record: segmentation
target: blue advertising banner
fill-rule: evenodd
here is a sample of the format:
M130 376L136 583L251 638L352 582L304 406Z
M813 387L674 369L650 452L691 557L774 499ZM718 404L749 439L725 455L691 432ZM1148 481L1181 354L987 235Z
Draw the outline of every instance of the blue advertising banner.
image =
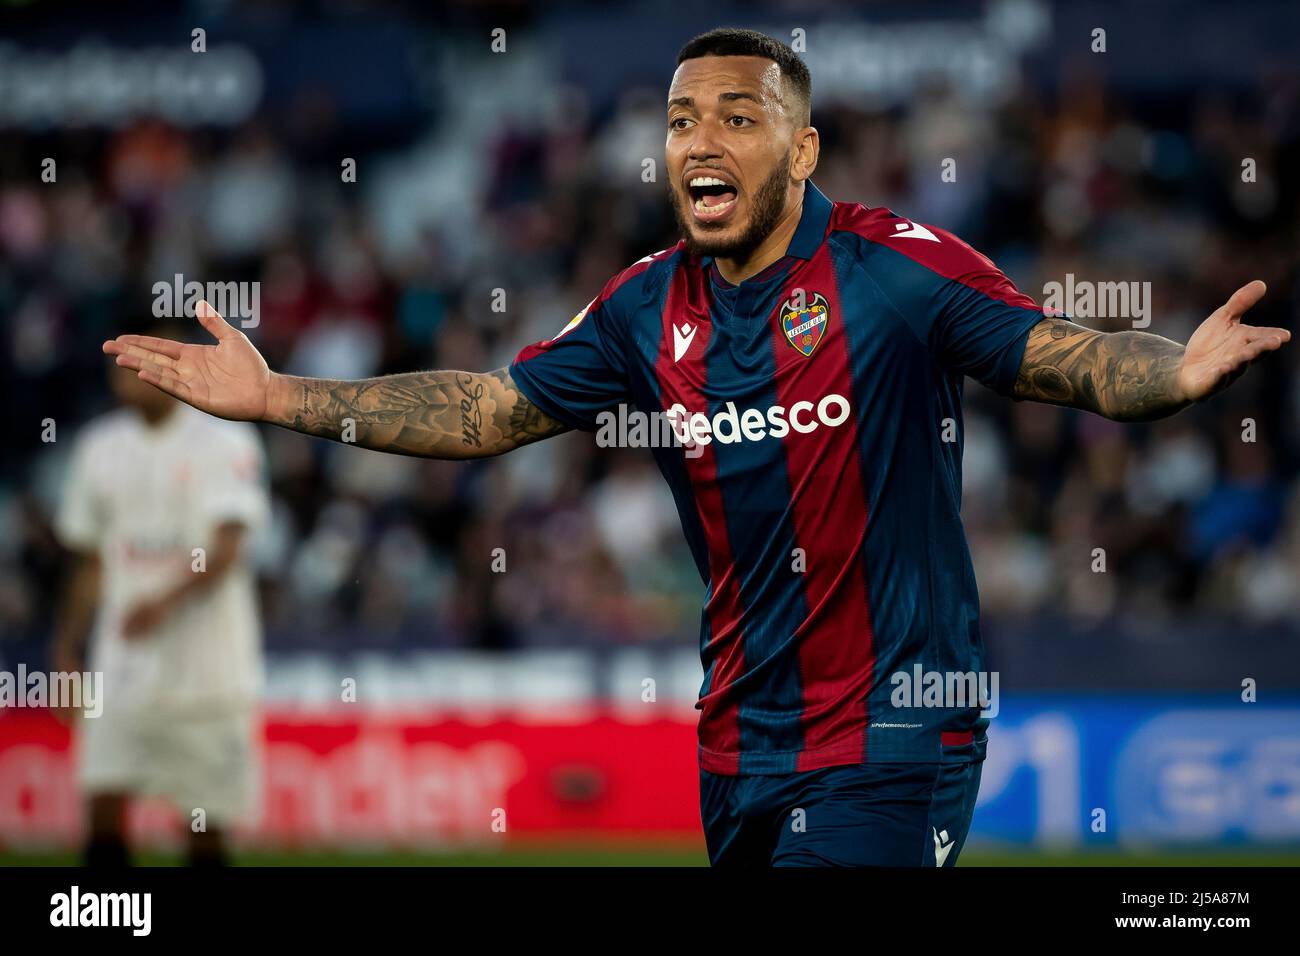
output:
M1000 712L989 727L989 748L971 835L972 843L1052 846L1062 848L1137 848L1181 844L1300 844L1300 696L1249 704L1225 696L1038 696L1015 698L1003 695Z

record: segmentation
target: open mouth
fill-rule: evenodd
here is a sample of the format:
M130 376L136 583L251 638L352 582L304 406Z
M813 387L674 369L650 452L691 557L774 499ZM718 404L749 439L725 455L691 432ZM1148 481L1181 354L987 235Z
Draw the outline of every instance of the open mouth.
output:
M738 197L737 187L722 179L711 175L695 174L688 179L687 186L692 202L692 208L696 219L705 222L713 222L725 218L735 207Z

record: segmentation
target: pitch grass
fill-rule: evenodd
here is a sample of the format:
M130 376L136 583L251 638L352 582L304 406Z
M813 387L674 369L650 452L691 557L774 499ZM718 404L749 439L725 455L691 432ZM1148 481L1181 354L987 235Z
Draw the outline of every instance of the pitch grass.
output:
M638 846L606 847L567 845L540 847L517 847L498 852L382 852L366 853L323 851L301 852L246 852L235 855L236 865L267 867L321 866L328 867L409 867L428 866L451 867L657 867L704 866L707 862L702 848ZM1274 850L1194 850L1130 855L1113 851L1054 853L972 849L962 855L960 866L1032 867L1055 866L1154 866L1158 867L1273 866L1300 867L1300 849ZM75 866L78 861L74 853L6 853L0 853L0 866ZM175 866L184 862L175 854L145 853L135 860L143 866Z

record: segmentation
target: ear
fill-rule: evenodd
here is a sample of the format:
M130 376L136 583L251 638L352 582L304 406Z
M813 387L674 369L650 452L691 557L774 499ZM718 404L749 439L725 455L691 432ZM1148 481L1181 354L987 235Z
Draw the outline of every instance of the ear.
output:
M819 134L814 127L808 126L796 132L792 153L790 174L792 179L798 182L803 182L810 178L815 170L819 155Z

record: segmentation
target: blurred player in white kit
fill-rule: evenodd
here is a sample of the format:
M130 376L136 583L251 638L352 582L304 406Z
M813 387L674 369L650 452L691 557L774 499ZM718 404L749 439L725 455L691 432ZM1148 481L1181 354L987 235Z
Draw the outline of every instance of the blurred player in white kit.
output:
M252 425L222 421L197 412L138 379L133 371L113 366L108 374L120 408L89 423L77 436L55 528L73 557L53 649L55 670L80 670L89 636L88 668L103 673L103 714L75 721L79 736L79 779L88 800L88 834L83 859L91 866L126 865L125 813L132 796L161 795L174 803L188 832L189 861L195 866L225 863L227 829L256 810L258 707L261 684L261 633L254 576L248 561L248 539L270 515L262 479L264 456L259 437Z

